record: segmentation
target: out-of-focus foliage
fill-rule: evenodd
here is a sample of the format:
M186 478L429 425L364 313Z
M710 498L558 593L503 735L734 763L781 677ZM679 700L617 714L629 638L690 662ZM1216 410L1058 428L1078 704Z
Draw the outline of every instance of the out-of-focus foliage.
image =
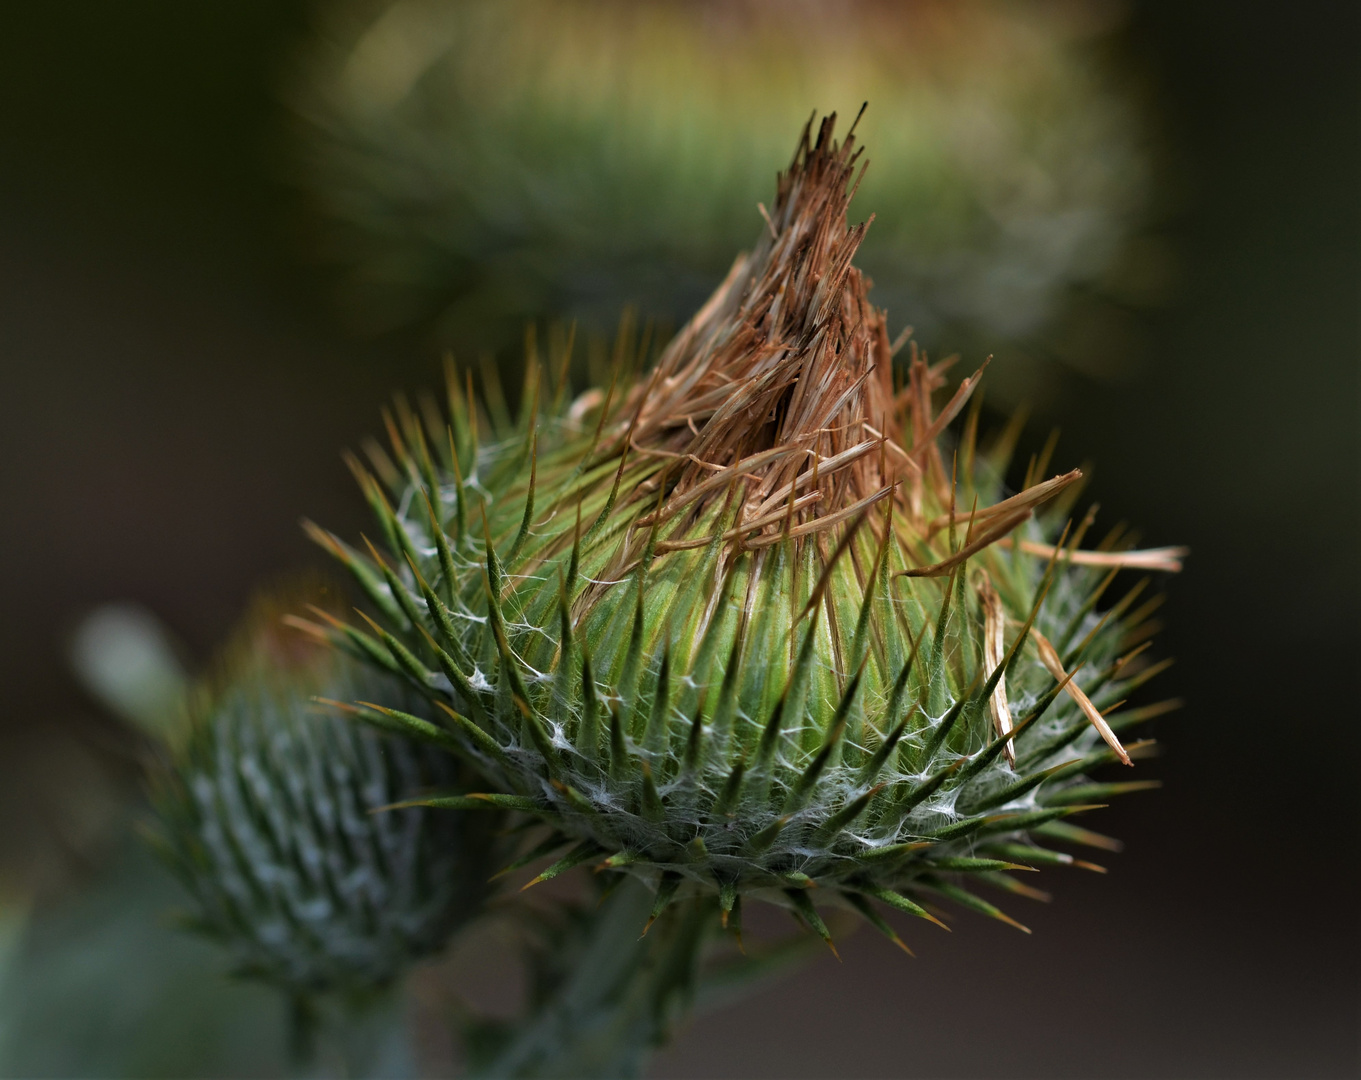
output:
M163 625L151 613L136 604L108 604L89 614L75 632L70 651L73 670L90 694L121 719L155 737L170 737L180 722L189 679L177 655L177 648Z
M187 935L167 917L168 910L184 905L185 897L141 843L132 842L80 895L23 920L18 912L0 912L0 938L8 933L13 942L7 953L0 942L0 1075L110 1077L279 1076L293 1072L289 1012L285 1000L268 988L227 977L218 948L199 937ZM367 1015L323 1015L320 1062L323 1071L350 1075L410 1076L416 1073L399 1002L394 1000L389 1007Z
M286 1012L276 994L209 974L218 960L211 945L183 934L164 920L167 907L183 900L172 880L140 845L130 845L125 857L76 897L24 920L17 910L7 917L14 942L0 971L0 1074L7 1076L157 1076L205 1074L268 1075L287 1061Z
M492 345L518 335L526 319L566 313L603 329L626 302L679 324L761 227L755 209L794 150L789 136L814 109L851 115L869 101L858 131L874 156L852 214L878 214L860 256L894 322L915 324L919 338L981 353L1005 350L1111 371L1111 341L1092 349L1091 329L1112 331L1120 305L1141 300L1157 274L1157 253L1141 234L1149 200L1149 166L1137 103L1102 61L1101 41L1119 18L1107 5L1016 5L926 0L911 3L625 2L618 0L401 0L343 7L308 53L294 97L305 124L302 148L308 181L328 225L323 240L344 271L345 309L370 330L421 324L441 343ZM1012 363L1015 384L1034 377L1034 369Z

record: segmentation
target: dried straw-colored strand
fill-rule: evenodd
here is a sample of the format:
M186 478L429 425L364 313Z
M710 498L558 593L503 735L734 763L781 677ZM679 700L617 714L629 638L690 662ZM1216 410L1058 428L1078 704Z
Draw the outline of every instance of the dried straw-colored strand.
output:
M1060 658L1055 648L1039 630L1032 628L1031 633L1036 643L1041 661L1052 677L1060 681L1066 680L1065 691L1079 707L1088 720L1124 764L1132 766L1132 761L1114 732L1101 714L1071 676L1065 672Z

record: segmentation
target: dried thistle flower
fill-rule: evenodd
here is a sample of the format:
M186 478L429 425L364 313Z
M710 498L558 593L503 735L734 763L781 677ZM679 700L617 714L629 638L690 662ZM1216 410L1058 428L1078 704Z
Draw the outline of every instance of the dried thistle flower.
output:
M654 919L675 901L696 895L738 926L743 897L779 902L830 942L816 901L850 906L901 945L877 904L935 922L938 898L1014 923L976 890L980 885L1035 896L1011 872L1078 861L1048 843L1107 844L1067 820L1098 802L1149 783L1091 782L1088 772L1147 750L1121 738L1160 707L1120 710L1116 706L1160 668L1142 659L1148 609L1130 610L1142 585L1101 613L1096 609L1120 568L1177 569L1180 551L1123 551L1116 536L1091 551L1080 546L1092 521L1063 525L1081 485L1077 469L1041 480L1048 459L1033 462L1022 491L1005 497L1002 477L1017 431L978 449L976 409L949 435L980 381L975 372L937 409L946 368L911 351L905 381L895 382L886 325L852 259L868 225L846 226L858 155L853 134L836 144L832 117L803 135L758 242L645 374L628 370L622 349L608 385L568 400L565 344L552 359L552 378L532 356L518 420L490 394L491 439L470 393L450 377L448 427L434 408L387 417L392 455L371 446L373 472L352 461L388 551L363 554L314 526L312 535L350 569L375 610L360 627L326 616L311 631L405 680L441 710L439 729L398 709L358 706L364 717L458 751L487 779L485 790L420 800L422 805L462 810L501 807L540 819L546 834L516 865L560 854L535 882L586 863L639 876L655 889Z

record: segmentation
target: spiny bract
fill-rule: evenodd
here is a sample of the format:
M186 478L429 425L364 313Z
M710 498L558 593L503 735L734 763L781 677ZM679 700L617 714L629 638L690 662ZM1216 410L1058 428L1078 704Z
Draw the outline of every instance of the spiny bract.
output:
M152 839L195 900L190 925L220 941L232 953L237 973L264 980L300 998L323 992L358 1001L384 988L419 958L439 949L479 908L490 871L489 821L413 808L385 814L373 812L398 800L456 782L458 764L446 754L353 724L313 699L386 699L416 712L429 705L393 678L280 629L276 609L254 617L246 639L238 643L221 676L191 704L187 739L155 781L155 802L159 820Z
M616 367L607 386L567 400L568 345L560 343L549 379L532 354L519 419L512 422L499 393L488 393L492 442L468 390L451 376L448 426L431 404L420 418L402 404L387 423L395 460L372 444L373 473L352 461L389 551L361 553L319 528L313 534L354 573L376 612L363 628L325 619L313 631L407 679L443 710L441 729L388 710L363 709L369 718L457 748L487 779L485 791L425 800L431 807L505 807L543 818L551 834L517 866L574 845L536 881L588 861L640 875L657 890L654 918L674 899L697 893L716 897L726 923L746 895L782 902L825 938L813 897L848 904L892 936L872 899L925 918L932 894L1005 919L963 881L1034 895L1006 871L1075 861L1037 840L1096 840L1064 819L1133 785L1088 782L1089 770L1136 752L1117 738L1158 707L1106 714L1157 669L1135 658L1149 625L1132 592L1102 615L1095 608L1121 566L1175 569L1177 553L1079 549L1089 519L1071 530L1061 524L1078 491L1076 470L1036 483L1046 462L1034 462L1022 492L1001 497L1013 430L988 453L975 452L976 410L952 453L941 446L979 380L968 377L938 413L932 403L945 371L913 353L904 386L894 386L885 316L867 302L867 282L850 263L869 223L848 229L854 135L837 145L829 116L813 141L807 127L754 252L738 259L717 292L641 377Z

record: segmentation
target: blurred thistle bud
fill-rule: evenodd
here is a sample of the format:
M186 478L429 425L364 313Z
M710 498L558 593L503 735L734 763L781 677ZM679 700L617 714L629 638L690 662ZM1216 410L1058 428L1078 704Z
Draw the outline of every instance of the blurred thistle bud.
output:
M1149 751L1122 739L1158 708L1114 710L1158 668L1142 658L1149 608L1133 606L1142 584L1103 612L1098 608L1121 568L1177 570L1179 550L1130 551L1117 535L1083 549L1091 515L1065 526L1081 485L1078 469L1046 477L1049 451L1032 463L1021 491L1007 496L1002 478L1018 431L1014 425L986 449L977 442L977 371L937 407L946 371L911 348L904 379L895 379L886 325L852 259L868 227L845 222L858 159L854 137L833 141L833 117L806 129L756 245L647 371L635 371L625 343L603 385L572 399L565 381L571 349L561 343L546 368L532 351L517 419L490 383L486 418L452 375L447 421L432 403L387 416L391 454L371 444L372 471L351 460L388 551L359 551L313 525L311 534L351 571L372 605L363 625L319 618L311 632L403 680L440 706L438 729L396 707L355 706L373 722L405 724L416 740L454 744L481 763L486 791L429 798L427 805L471 811L505 807L545 823L544 839L517 863L558 856L536 881L584 864L637 875L656 892L652 916L691 896L734 924L744 897L775 901L828 938L818 904L848 906L896 940L886 909L937 922L940 899L1012 922L977 889L1036 895L1011 872L1080 862L1049 843L1106 844L1067 819L1147 782L1093 782L1090 771Z
M547 315L578 318L588 330L606 331L625 303L676 326L697 307L750 234L750 209L768 193L772 163L787 156L787 137L818 103L845 111L873 102L863 134L877 149L859 199L881 216L861 255L881 303L931 341L1008 356L1009 368L993 386L1033 398L1051 358L1098 375L1118 372L1129 307L1153 297L1167 260L1148 230L1152 164L1146 117L1102 42L1120 22L1118 6L1102 3L1023 5L933 0L799 4L761 0L690 0L640 4L625 0L396 0L333 8L300 63L294 88L301 176L321 219L321 247L341 271L345 313L373 332L416 325L440 344L466 350L514 342L525 321Z
M422 701L397 681L317 646L279 621L291 598L260 602L214 677L193 693L187 709L188 731L153 778L153 842L194 898L187 925L216 939L232 954L235 973L271 983L303 1003L319 995L359 1004L392 984L417 960L441 950L453 932L475 915L487 893L492 821L410 808L385 811L391 804L457 783L458 767L449 755L351 723L328 700L381 699L421 713Z

